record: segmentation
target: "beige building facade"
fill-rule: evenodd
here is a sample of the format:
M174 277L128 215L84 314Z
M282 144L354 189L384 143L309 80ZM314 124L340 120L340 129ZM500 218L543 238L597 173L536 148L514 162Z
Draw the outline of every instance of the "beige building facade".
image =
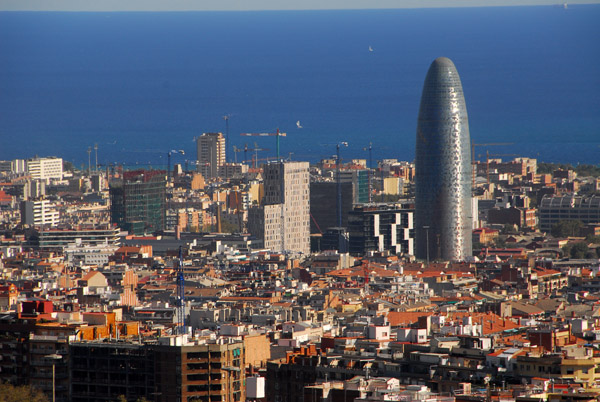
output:
M225 149L225 138L222 133L204 133L200 136L196 137L197 151L197 164L199 172L206 178L213 178L218 176L220 167L224 165L226 156Z
M310 216L309 212L310 206L309 166L308 162L267 163L264 168L264 193L263 206L258 209L251 214L253 222L249 223L251 232L264 240L264 247L276 252L286 252L306 254L310 253Z

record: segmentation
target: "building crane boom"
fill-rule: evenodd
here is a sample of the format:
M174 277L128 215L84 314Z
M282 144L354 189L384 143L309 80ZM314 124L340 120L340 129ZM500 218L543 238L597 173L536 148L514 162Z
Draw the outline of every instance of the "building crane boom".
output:
M280 132L278 127L275 133L242 133L239 135L244 136L259 136L264 137L275 136L276 138L276 143L277 159L279 162L280 156L280 151L279 138L287 136L288 135L284 132Z
M475 185L476 172L475 169L475 147L498 146L503 146L514 145L514 143L507 142L489 143L475 143L471 140L471 154L472 176L472 187L476 186ZM489 183L489 172L488 174L488 185ZM489 161L488 164L489 166Z

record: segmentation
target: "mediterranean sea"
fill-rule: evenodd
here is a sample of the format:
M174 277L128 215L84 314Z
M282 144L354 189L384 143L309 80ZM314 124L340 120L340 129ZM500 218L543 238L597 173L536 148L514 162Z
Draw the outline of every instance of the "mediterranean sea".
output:
M369 158L366 149L371 142L373 159L390 158L413 161L416 125L422 87L429 65L437 56L452 58L461 77L469 115L471 139L478 144L502 143L506 145L476 146L475 157L485 159L485 154L532 157L544 162L600 163L600 5L571 5L566 9L560 6L326 11L112 13L0 12L0 159L58 155L79 165L88 164L87 149L97 143L99 164L118 163L156 167L166 165L166 153L172 149L185 149L186 155L173 155L172 164L196 158L193 139L204 132L227 131L223 116L228 115L229 161L244 159L244 151L234 156L231 147L270 149L257 152L258 158L274 158L276 141L271 137L240 137L242 132L288 132L281 140L281 154L294 160L316 161L335 154L335 144L345 141L342 158Z

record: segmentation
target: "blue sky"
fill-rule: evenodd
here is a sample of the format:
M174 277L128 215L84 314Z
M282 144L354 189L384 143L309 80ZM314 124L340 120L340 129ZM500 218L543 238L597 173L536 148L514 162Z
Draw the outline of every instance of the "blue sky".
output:
M268 10L347 9L392 8L467 7L494 6L537 5L555 5L564 3L566 1L538 0L167 0L4 0L0 0L0 11L185 11L189 10L206 11L219 11L223 10L238 11ZM568 4L581 4L600 3L600 0L577 0Z

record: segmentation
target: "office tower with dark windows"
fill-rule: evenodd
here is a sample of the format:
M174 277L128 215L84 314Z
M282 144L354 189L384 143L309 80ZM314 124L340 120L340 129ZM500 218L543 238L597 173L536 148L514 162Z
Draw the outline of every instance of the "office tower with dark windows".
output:
M124 172L122 179L112 180L110 184L111 214L111 222L116 224L120 228L134 234L144 234L164 230L165 226L166 182L164 171L137 170Z
M413 205L409 203L398 204L366 204L355 207L349 214L348 219L349 251L350 255L360 256L373 252L389 251L395 254L403 253L409 255L414 255L414 212Z
M437 59L431 64L424 83L417 126L416 147L416 183L415 206L416 257L422 259L464 260L472 255L472 244L471 177L472 173L468 119L461 81L453 62L447 58L442 57Z

